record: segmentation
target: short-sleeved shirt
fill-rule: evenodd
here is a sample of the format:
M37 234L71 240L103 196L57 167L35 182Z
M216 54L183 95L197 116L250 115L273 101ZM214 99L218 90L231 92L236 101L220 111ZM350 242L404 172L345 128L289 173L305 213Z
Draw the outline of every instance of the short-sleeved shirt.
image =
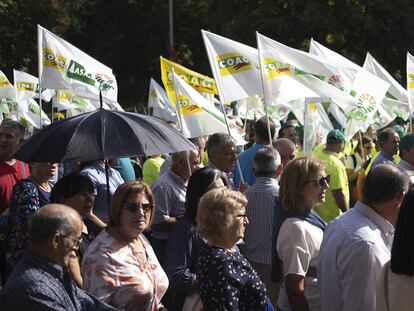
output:
M123 245L103 230L90 245L82 261L82 272L84 289L95 296L99 299L116 307L128 310L157 310L161 300L167 289L168 285L168 279L165 273L161 267L147 239L141 234L139 237L145 249L145 256L139 254L139 252L131 249L130 245ZM146 258L145 262L142 258Z
M0 215L8 208L14 185L20 180L29 176L29 170L27 165L17 159L16 161L12 166L3 161L0 161Z
M154 195L155 202L154 215L152 223L156 224L164 222L170 217L174 217L184 215L185 211L185 205L187 186L186 181L169 169L153 184L152 191ZM152 237L163 240L168 240L169 232L153 232Z
M198 287L204 311L217 310L244 310L248 311L261 310L265 310L265 303L267 298L265 286L258 275L247 261L238 251L230 252L221 248L209 247L207 244L201 250L198 262L197 279L199 280Z
M277 250L279 257L283 264L283 275L294 274L304 276L305 278L305 295L309 304L310 310L320 310L320 296L319 289L316 278L312 277L305 277L309 269L311 267L316 269L319 252L323 237L323 231L319 228L306 221L301 220L297 218L288 218L283 223L280 229L277 241ZM287 311L291 310L284 284L282 284L279 296L278 305L282 310Z
M336 154L323 151L314 155L325 162L325 170L326 174L330 176L329 188L327 189L325 197L325 202L319 205L314 210L320 215L322 219L328 223L338 216L342 213L337 204L333 195L332 191L340 189L344 194L345 198L345 202L349 202L349 189L348 180L345 167L343 163L339 160Z

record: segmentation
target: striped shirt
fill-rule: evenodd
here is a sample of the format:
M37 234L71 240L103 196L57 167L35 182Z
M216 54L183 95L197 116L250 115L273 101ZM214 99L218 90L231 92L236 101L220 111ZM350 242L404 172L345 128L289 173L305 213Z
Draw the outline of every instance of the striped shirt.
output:
M319 255L318 270L318 280L321 292L321 299L322 311L341 310L375 310L376 298L376 285L383 265L390 260L390 251L393 239L394 229L392 224L368 206L358 201L353 208L329 224L325 232Z
M91 295L76 286L70 278L68 273L63 270L61 266L26 252L14 269L12 273L8 279L5 287L1 293L0 300L0 305L2 310L31 310L36 311L53 310L62 311L67 310L71 311L84 310L115 310L114 308L100 301Z
M255 184L246 190L244 193L248 200L248 204L246 209L246 213L250 224L246 227L245 236L245 246L246 250L244 254L248 260L256 263L267 264L271 264L272 229L273 218L273 214L275 207L275 201L279 191L277 180L267 177L258 177Z
M170 169L169 169L159 177L152 187L152 191L154 195L155 202L154 217L152 223L157 224L164 222L170 217L174 217L184 215L185 209L187 182L177 175ZM157 239L168 240L169 232L153 232L152 236Z

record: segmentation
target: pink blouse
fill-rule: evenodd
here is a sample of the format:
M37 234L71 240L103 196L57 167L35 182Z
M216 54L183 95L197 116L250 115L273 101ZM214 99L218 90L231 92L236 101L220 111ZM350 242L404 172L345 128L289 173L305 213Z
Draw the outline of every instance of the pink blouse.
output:
M103 230L90 245L82 261L82 272L84 289L103 301L115 307L127 310L135 310L152 311L158 309L160 302L168 287L168 280L167 276L159 263L153 250L145 236L141 234L139 238L144 246L146 252L141 254L135 250L129 245L124 246ZM142 261L146 256L147 262Z

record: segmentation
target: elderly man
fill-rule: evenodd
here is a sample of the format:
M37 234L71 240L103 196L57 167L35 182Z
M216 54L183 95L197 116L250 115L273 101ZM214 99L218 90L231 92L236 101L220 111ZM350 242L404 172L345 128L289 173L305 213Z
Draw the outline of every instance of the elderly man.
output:
M72 280L67 268L70 255L79 247L82 233L82 222L78 213L74 209L61 205L54 204L47 205L36 211L31 220L29 231L31 243L28 250L16 266L9 278L1 295L0 306L5 310L113 310L115 309L101 302L76 286Z
M400 138L397 132L392 128L387 128L382 130L378 136L378 140L381 150L376 157L372 160L372 164L368 168L368 170L379 164L384 163L391 163L395 164L396 163L393 157L395 155L398 153L399 147Z
M254 159L253 171L256 177L256 183L244 192L248 202L246 213L249 220L249 224L246 228L245 237L245 250L244 255L251 263L256 272L260 275L266 286L273 305L276 305L278 294L278 286L270 280L271 268L272 224L276 198L279 192L279 188L277 180L281 173L282 169L280 162L280 157L277 151L271 147L263 147L256 152Z
M27 177L29 174L28 166L18 160L12 158L13 153L17 150L23 141L25 132L25 128L18 122L11 120L3 120L0 126L0 214L4 212L7 209L13 188L17 181Z
M241 171L243 175L245 183L250 186L254 184L256 180L255 176L253 173L253 163L254 157L257 151L261 148L265 146L270 144L273 137L275 133L275 125L273 121L264 116L255 122L254 129L254 138L255 144L251 147L239 155L239 160ZM234 167L232 172L233 174L233 181L236 187L239 188L241 180L238 168ZM271 140L269 140L268 123L270 128L270 134L272 138Z
M412 134L408 134L402 137L399 145L400 153L400 157L401 159L399 163L398 162L399 167L403 169L409 175L411 179L414 179L414 135Z
M315 152L315 157L325 161L325 173L330 176L329 187L326 193L326 197L325 202L316 207L315 211L328 223L343 212L348 211L349 201L349 191L348 180L345 165L339 158L339 154L343 151L345 142L345 137L344 133L337 129L335 129L328 133L326 143L326 148L319 152Z
M164 252L168 239L169 233L178 221L185 213L185 204L187 183L192 173L198 168L200 161L198 150L192 150L172 154L172 166L164 172L152 186L155 202L154 216L151 227L152 232L152 246L160 262L163 261Z
M232 137L226 133L215 133L217 134L210 135L207 144L207 151L209 159L207 166L217 169L223 172L227 175L229 182L232 188L235 188L232 175L232 171L235 165L237 159L236 146L234 141Z
M390 251L393 239L395 225L398 215L400 205L408 188L408 176L397 166L389 164L381 164L374 167L367 176L362 195L362 200L357 202L353 208L343 215L335 219L325 230L324 236L319 255L318 272L318 281L320 288L322 310L376 310L376 285L382 267L390 258Z
M278 152L280 156L281 160L281 164L282 164L284 168L288 163L289 162L295 158L295 144L290 140L286 138L279 138L273 143L274 147Z

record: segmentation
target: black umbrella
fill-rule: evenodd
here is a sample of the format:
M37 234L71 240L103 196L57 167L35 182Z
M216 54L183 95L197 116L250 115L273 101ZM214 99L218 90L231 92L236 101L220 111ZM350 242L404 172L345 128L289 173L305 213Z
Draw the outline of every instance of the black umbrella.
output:
M140 155L148 156L157 154L170 153L193 149L196 147L179 132L162 121L149 116L125 112L98 109L98 110L80 115L53 123L35 134L24 143L15 154L14 157L25 162L54 162L99 160Z
M149 116L125 112L106 110L101 108L95 111L86 113L53 123L35 134L24 143L14 155L14 157L25 162L49 162L58 163L68 161L79 161L102 160L140 155L146 156L167 153L178 152L197 148L178 131L158 119ZM108 164L105 160L107 186L109 184ZM108 187L108 204L110 200L109 187Z

